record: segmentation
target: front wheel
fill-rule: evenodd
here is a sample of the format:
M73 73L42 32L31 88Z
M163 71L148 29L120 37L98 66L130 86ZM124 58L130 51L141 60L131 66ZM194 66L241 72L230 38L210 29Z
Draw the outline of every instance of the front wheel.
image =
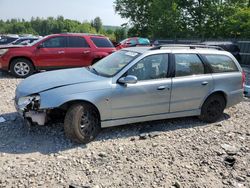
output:
M16 58L18 59L14 59L11 63L10 67L10 71L15 77L20 78L25 78L33 74L34 73L34 69L33 65L28 59L22 58Z
M82 103L80 104L75 104L70 107L67 112L65 117L64 126L65 133L67 137L74 141L78 143L87 143L93 140L98 134L100 130L100 119L97 111L91 105Z
M225 108L226 104L224 97L220 95L213 95L209 97L208 97L206 101L204 103L201 109L201 115L198 117L202 120L206 122L213 123L217 121L222 115Z

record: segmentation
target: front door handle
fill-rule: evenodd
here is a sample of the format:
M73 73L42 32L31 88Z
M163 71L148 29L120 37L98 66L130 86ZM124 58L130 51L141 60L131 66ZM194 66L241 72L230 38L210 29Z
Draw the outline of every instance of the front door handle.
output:
M208 84L208 83L209 82L206 81L202 82L202 86L203 84L204 86Z
M90 51L85 51L82 53L86 54L91 52Z
M167 88L164 86L160 86L156 89L159 90L165 90Z

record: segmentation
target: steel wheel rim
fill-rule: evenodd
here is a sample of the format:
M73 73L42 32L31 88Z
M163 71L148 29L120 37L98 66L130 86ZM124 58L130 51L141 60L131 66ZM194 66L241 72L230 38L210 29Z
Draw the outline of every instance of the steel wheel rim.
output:
M94 112L84 111L83 110L82 115L80 119L80 123L79 127L80 131L82 134L82 135L86 136L90 136L90 139L94 138L93 137L92 133L95 132L96 128L96 124L97 118L95 113Z
M209 116L214 117L219 116L221 111L221 106L219 101L215 100L211 102L208 107L207 112Z
M14 67L14 70L16 74L20 76L24 76L28 74L29 74L30 70L30 69L29 65L25 62L17 62Z

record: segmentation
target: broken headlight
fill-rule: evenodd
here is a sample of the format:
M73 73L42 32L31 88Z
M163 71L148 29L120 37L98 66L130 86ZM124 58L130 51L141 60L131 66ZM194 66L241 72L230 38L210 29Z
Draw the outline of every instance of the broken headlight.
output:
M33 95L31 96L23 97L19 98L17 103L18 107L18 108L23 110L28 108L33 109L34 109L34 110L39 108L40 102L40 96L38 95Z

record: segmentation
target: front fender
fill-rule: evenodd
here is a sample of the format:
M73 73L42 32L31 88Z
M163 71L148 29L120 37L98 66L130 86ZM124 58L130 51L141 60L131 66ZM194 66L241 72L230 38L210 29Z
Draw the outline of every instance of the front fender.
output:
M59 88L40 93L41 101L40 105L40 109L50 109L57 108L64 104L68 102L77 101L85 101L93 104L97 108L100 113L101 120L110 119L111 115L111 113L110 94L111 90L105 89L100 90L96 90L80 93L73 93L63 94L63 92L60 92L60 88Z

